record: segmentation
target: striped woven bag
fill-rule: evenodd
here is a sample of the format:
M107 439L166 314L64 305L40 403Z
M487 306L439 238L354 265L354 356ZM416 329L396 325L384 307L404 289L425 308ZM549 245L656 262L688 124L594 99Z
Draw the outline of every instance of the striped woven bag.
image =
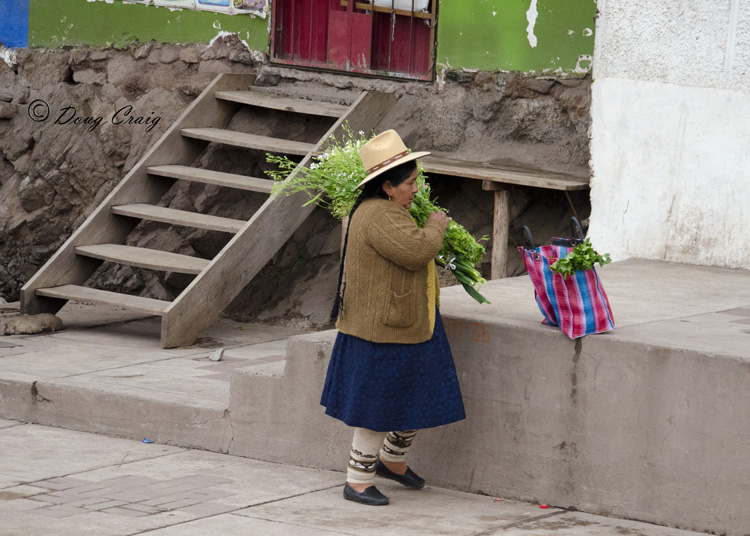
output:
M610 304L595 268L577 271L567 277L552 271L550 267L557 259L565 257L581 240L575 239L553 239L553 245L535 247L529 228L524 226L526 237L532 247L519 246L518 250L522 253L524 262L535 290L535 297L540 310L544 317L543 324L559 327L569 338L573 339L591 334L609 331L615 327ZM575 223L580 230L580 225L576 219Z

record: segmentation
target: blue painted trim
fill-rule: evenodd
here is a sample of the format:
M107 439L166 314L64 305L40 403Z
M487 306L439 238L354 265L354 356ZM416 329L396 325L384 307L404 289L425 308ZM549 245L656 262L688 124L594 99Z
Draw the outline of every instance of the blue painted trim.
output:
M29 0L0 0L0 43L8 47L20 48L24 48L28 46L29 21Z

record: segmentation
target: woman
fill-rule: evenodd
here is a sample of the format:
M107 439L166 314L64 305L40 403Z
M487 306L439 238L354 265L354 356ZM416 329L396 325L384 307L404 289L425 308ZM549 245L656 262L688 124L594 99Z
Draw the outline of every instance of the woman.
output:
M405 465L405 456L418 430L454 422L465 418L464 410L454 364L438 309L439 287L435 263L449 219L444 212L432 212L423 228L418 228L408 210L418 189L416 159L429 153L409 153L397 133L390 129L367 142L358 152L368 174L358 187L361 192L350 213L339 275L339 290L332 315L337 321L338 334L331 357L321 401L328 414L355 428L344 491L345 499L369 505L386 505L390 500L373 485L374 475L392 479L410 488L421 489L426 482Z

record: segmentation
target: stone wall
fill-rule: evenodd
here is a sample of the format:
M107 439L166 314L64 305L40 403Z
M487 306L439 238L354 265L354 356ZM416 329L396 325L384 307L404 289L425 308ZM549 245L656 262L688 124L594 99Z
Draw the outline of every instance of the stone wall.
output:
M251 72L256 66L236 39L218 40L213 47L147 44L122 50L81 48L57 49L20 49L6 56L12 59L0 65L0 257L0 294L9 300L17 300L20 287L68 237L190 103L219 72ZM128 119L138 117L150 120L150 124L128 124ZM132 105L129 116L126 108L113 120L115 112ZM45 121L32 121L29 110L38 120L49 114Z
M0 66L0 170L0 296L11 302L18 299L20 289L217 74L223 72L256 73L256 85L273 86L273 91L292 96L315 94L330 102L349 103L361 89L394 92L400 99L377 129L396 128L410 147L478 160L574 172L588 170L589 79L540 79L511 74L448 71L434 83L416 83L276 68L257 63L236 36L228 36L208 45L167 45L154 42L123 49L78 47L59 49L20 49ZM326 324L339 264L340 224L321 210L316 212L226 311L233 317L245 320L289 321L306 325ZM532 189L513 191L510 250L519 241L521 225L531 225L539 241L566 232L571 209L564 193ZM194 184L176 184L161 202L167 206L233 218L248 219L266 196ZM440 204L477 236L491 234L492 192L481 191L481 182L436 176L430 178ZM210 258L228 242L228 235L144 222L128 237L129 244ZM102 288L169 300L190 281L185 277L105 263L89 283ZM268 165L242 150L211 146L195 165L246 175L262 176ZM588 217L588 192L571 195L580 218ZM521 259L512 251L510 274L522 272ZM37 122L46 111L44 103L49 104L49 118ZM489 273L489 245L484 270ZM232 120L242 129L243 117ZM447 273L443 284L453 283Z

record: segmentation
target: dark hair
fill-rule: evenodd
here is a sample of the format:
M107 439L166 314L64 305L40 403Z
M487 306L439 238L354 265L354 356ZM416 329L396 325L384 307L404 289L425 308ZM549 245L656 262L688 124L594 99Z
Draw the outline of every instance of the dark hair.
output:
M349 232L351 225L351 219L354 213L361 203L368 198L379 197L388 200L388 196L382 188L383 184L389 180L392 186L398 186L410 177L416 168L417 169L416 161L412 160L385 171L375 178L369 181L363 186L360 194L357 198L349 214L349 223L347 226L340 265L337 291L333 307L331 313L331 319L336 319L343 310L343 301L346 283L342 284Z

